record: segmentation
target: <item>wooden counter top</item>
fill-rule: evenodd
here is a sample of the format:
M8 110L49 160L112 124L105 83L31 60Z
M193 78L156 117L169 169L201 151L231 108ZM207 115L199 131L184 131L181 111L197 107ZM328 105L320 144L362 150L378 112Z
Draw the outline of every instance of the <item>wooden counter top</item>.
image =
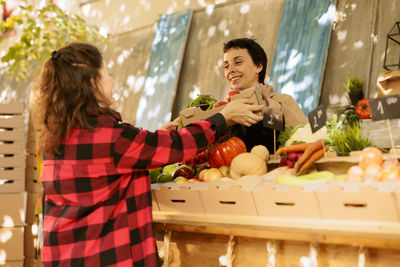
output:
M331 220L315 219L287 218L247 216L236 216L182 213L153 211L153 216L156 230L169 230L183 232L189 232L224 235L232 235L240 237L281 240L305 241L329 244L336 244L400 250L400 223L357 221Z

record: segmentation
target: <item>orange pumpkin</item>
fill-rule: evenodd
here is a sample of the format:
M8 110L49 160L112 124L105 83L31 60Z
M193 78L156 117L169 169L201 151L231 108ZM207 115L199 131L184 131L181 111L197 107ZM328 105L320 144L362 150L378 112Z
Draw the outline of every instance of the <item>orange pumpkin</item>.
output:
M247 152L246 147L244 143L239 137L233 137L228 140L222 143L215 145L210 146L207 151L207 159L209 163L212 168L218 168L222 166L230 166L233 159L238 155L242 153Z

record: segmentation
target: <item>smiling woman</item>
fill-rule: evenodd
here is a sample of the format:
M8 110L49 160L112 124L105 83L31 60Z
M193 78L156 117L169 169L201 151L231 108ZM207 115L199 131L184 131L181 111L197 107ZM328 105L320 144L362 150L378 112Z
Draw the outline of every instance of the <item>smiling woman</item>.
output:
M229 84L231 89L236 90L240 90L244 88L249 88L257 86L259 84L258 80L259 74L263 68L261 64L257 65L255 64L246 49L233 48L226 51L224 55L224 67L225 77Z
M264 85L267 63L267 56L264 50L255 40L246 38L240 38L231 40L224 44L224 61L223 65L225 78L232 90L227 94L229 98L231 94L247 89L257 87L262 87L261 91L266 105L269 109L269 112L278 113L282 112L284 117L284 123L291 126L303 125L307 123L307 120L297 103L291 96L283 94L274 94L272 86ZM264 127L263 122L260 122L250 127L236 126L234 131L245 142L248 152L256 145L262 145L266 146L272 155L276 147L274 134L274 130Z

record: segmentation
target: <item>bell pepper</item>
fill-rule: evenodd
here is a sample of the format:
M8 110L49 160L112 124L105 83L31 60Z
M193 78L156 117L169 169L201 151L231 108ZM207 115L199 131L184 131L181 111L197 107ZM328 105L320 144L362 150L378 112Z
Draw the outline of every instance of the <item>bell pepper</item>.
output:
M213 108L214 108L228 104L227 103L227 102L223 100L220 100L216 102L213 106Z
M369 102L368 103L368 99L362 99L358 101L357 106L355 110L355 113L362 119L369 119L371 118Z
M230 102L231 100L231 98L233 95L240 94L240 91L238 90L230 90L227 95L227 102Z

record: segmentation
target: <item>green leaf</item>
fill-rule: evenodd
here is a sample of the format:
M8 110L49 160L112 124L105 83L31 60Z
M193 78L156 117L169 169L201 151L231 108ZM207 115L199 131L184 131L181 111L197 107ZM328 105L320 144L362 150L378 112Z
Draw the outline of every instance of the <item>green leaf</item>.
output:
M13 29L16 23L21 25L20 39L9 48L5 55L1 58L4 63L7 63L7 74L18 81L29 78L49 57L50 51L61 47L73 41L83 41L92 42L101 41L106 42L105 38L101 36L98 28L87 24L83 19L73 13L69 15L53 4L49 3L39 10L24 1L20 8L20 15L8 18L6 22L1 22L0 27L2 32ZM2 5L5 2L1 0Z

